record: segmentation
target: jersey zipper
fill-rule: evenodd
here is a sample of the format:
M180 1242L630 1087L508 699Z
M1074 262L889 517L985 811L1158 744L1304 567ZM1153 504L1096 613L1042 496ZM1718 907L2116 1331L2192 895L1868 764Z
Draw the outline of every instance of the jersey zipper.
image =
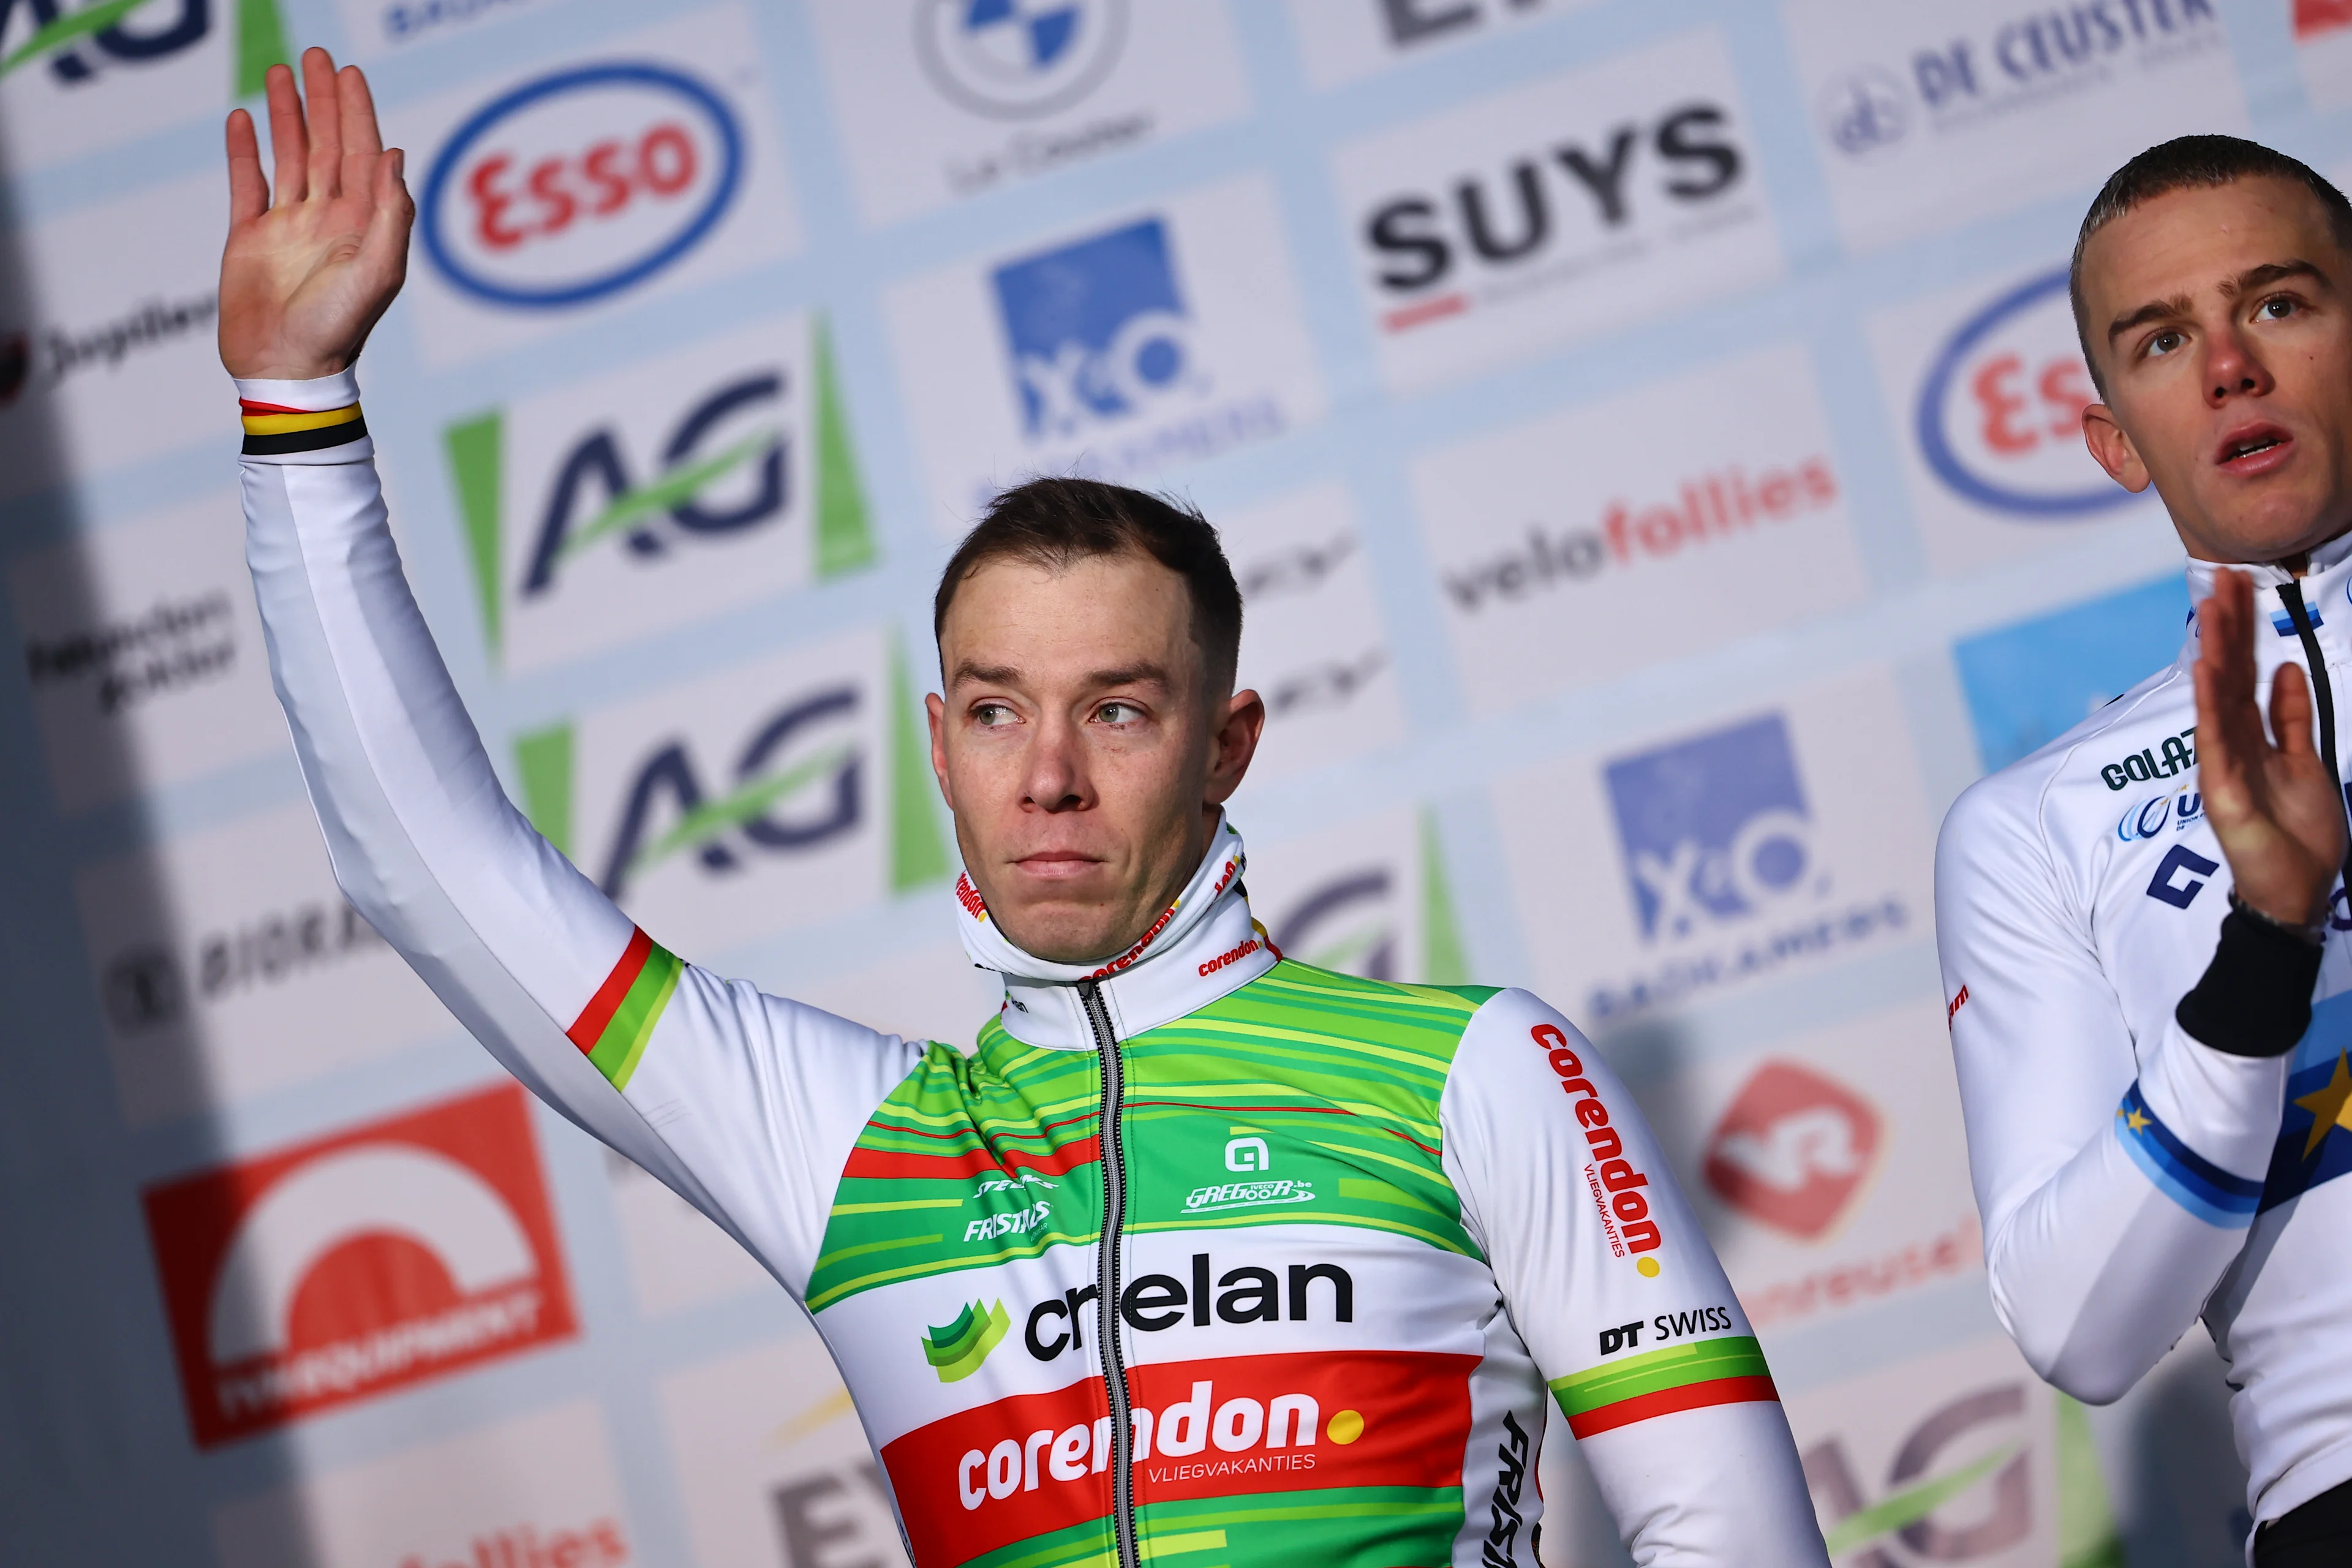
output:
M2319 728L2322 759L2331 778L2338 783L2338 794L2347 812L2347 818L2352 818L2352 791L2347 790L2339 769L2332 686L2322 649L2315 635L2314 620L2303 598L2300 583L2292 580L2280 585L2278 590L2306 657L2307 672L2312 682ZM2352 890L2352 837L2347 837L2347 855L2343 871L2346 888ZM2324 918L2332 923L2333 899Z
M1097 981L1080 981L1077 992L1097 1045L1101 1065L1102 1089L1100 1145L1104 1203L1098 1258L1098 1332L1111 1424L1111 1467L1118 1568L1140 1568L1133 1518L1131 1400L1118 1331L1119 1258L1126 1195L1126 1175L1120 1125L1124 1075L1117 1039Z

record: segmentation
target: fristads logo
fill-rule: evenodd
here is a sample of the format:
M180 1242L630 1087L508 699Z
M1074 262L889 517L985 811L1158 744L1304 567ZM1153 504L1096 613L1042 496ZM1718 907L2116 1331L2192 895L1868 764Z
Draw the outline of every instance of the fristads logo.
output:
M794 317L744 324L726 339L464 419L445 431L445 449L467 534L488 645L505 669L526 670L599 650L871 563L877 551L823 321Z
M569 1290L522 1090L511 1084L339 1133L311 1144L187 1176L150 1189L143 1198L192 1424L199 1445L208 1447L428 1377L571 1337L575 1331Z
M521 792L535 826L644 924L688 948L710 949L854 908L861 901L945 877L949 867L915 698L882 633L869 630L527 733L515 748Z
M218 113L235 100L259 93L268 65L289 58L277 0L99 0L77 5L70 0L0 0L0 139L18 170L122 143L192 117Z
M1772 1061L1756 1070L1709 1133L1703 1170L1706 1184L1717 1195L1749 1217L1805 1241L1823 1237L1851 1212L1874 1173L1883 1144L1883 1118L1860 1094L1823 1074L1790 1061Z
M1408 384L1520 358L1595 332L1621 331L1659 310L1678 310L1778 273L1780 259L1727 50L1717 34L1701 31L1588 69L1531 84L1340 148L1335 160L1366 300L1391 381Z
M992 117L1027 118L1047 114L1079 100L1099 85L1118 59L1129 25L1129 0L917 0L915 35L919 58L938 89L966 109Z

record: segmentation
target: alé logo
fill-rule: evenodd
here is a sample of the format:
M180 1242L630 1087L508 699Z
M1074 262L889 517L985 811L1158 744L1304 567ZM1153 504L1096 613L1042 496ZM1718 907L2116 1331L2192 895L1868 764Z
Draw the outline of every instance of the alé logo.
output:
M240 99L262 92L267 67L289 58L276 0L103 0L73 10L58 0L0 0L0 82L19 72L40 71L62 88L90 86L142 68L174 61L214 38L216 7L233 8L235 55L228 96Z
M1885 1141L1884 1119L1867 1100L1833 1078L1796 1063L1776 1061L1765 1063L1748 1079L1708 1136L1702 1172L1707 1185L1718 1197L1750 1218L1806 1242L1822 1239L1850 1213L1872 1180Z
M2064 521L2109 511L2137 499L2108 478L2086 453L2082 437L2082 411L2097 398L2074 333L2067 290L2067 268L2061 266L2002 291L1966 317L1939 346L1923 380L1913 413L1914 434L1923 458L1940 484L1969 501L2025 521Z
M520 82L474 111L441 143L426 170L419 199L419 240L430 265L456 289L483 303L523 310L558 310L598 300L653 278L687 256L727 215L745 182L747 136L735 108L715 84L686 67L655 60L623 59L572 66Z
M1830 1556L1848 1568L1906 1568L1913 1563L1968 1563L1996 1559L2027 1542L2035 1531L2028 1394L2022 1384L1999 1384L1963 1394L1927 1415L1898 1440L1876 1501L1870 1500L1843 1439L1833 1436L1803 1450L1802 1464ZM1973 1456L1955 1461L1955 1450Z
M499 667L514 671L546 666L871 564L877 550L823 320L793 317L746 325L728 338L464 419L445 431L445 449L474 568L486 641Z
M1181 290L1168 223L1156 216L996 268L991 277L1011 358L1024 432L1034 442L1061 440L1148 414L1178 398L1196 398L1207 390L1206 377L1194 362L1192 317Z
M1443 984L1466 984L1468 973L1435 825L1425 812L1407 833L1408 852L1352 858L1267 903L1267 925L1278 952L1292 960L1380 981Z
M199 1173L150 1188L143 1198L192 1426L199 1446L212 1447L356 1400L572 1336L577 1331L559 1242L541 1177L526 1099L517 1085L500 1087L346 1131L299 1147Z
M926 1361L942 1384L960 1381L978 1370L989 1354L1009 1331L1010 1317L1001 1300L989 1308L977 1300L967 1305L949 1325L929 1327L922 1342Z
M1805 892L1824 890L1826 879L1815 872L1811 814L1783 716L1774 713L1609 763L1604 774L1643 938L1649 944L1683 942L1767 913Z
M918 56L930 82L944 97L968 110L992 118L1015 120L1046 115L1077 103L1100 85L1120 58L1128 28L1130 0L917 0L915 31Z
M949 868L916 693L879 629L734 670L526 734L516 746L521 792L535 826L645 925L688 947L708 948L835 915L865 900L943 879Z

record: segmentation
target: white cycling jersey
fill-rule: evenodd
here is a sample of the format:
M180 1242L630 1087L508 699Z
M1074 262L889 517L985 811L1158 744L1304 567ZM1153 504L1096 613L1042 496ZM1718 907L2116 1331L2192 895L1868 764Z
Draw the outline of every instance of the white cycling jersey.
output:
M1040 1568L1112 1562L1531 1564L1540 1502L1529 1472L1549 1402L1559 1405L1637 1561L1645 1564L1825 1564L1795 1449L1751 1330L1632 1100L1570 1024L1526 992L1384 985L1282 961L1246 905L1240 836L1223 827L1184 893L1128 954L1094 969L1041 962L1007 942L967 880L956 889L966 949L1007 986L973 1056L896 1037L680 963L530 828L505 796L402 576L351 377L239 384L249 429L242 480L252 566L276 682L341 888L485 1046L541 1099L665 1182L740 1241L813 1315L856 1400L917 1563Z
M2352 1185L2336 1180L2351 1171L2352 913L2336 889L2306 1026L2296 1042L2305 964L2285 986L2254 986L2215 958L2231 879L2198 792L2193 675L2200 637L2193 619L2179 658L2050 745L1971 786L1947 816L1937 850L1937 913L1942 970L1995 1309L2026 1357L2046 1379L2085 1401L2104 1404L2129 1389L2201 1313L2230 1367L2236 1445L2251 1473L2249 1508L2257 1522L2275 1518L2352 1476ZM2308 575L2253 565L2261 701L2282 664L2309 666L2297 605L2322 655L2314 694L2327 693L2340 729L2352 683L2352 536L2316 552ZM2248 1055L2233 1033L2282 1005L2293 1010L2270 1055ZM2175 1014L2192 987L2220 1002L2192 1036ZM2190 563L2191 597L2209 597L2216 567Z

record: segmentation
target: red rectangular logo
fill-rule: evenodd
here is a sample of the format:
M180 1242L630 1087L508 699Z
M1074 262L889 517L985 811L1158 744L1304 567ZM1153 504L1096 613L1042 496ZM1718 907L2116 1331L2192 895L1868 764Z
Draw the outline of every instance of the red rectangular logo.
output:
M304 1415L575 1335L576 1321L522 1089L511 1082L261 1157L215 1168L152 1187L142 1195L192 1426L198 1445L208 1447L283 1425Z

